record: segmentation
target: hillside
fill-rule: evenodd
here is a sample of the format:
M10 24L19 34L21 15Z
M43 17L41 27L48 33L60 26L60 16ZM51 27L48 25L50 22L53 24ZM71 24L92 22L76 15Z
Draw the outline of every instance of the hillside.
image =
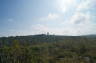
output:
M1 45L0 43L1 46L3 41L4 44L4 41L6 45L10 45L14 40L18 40L21 44L28 43L32 44L35 43L49 42L57 42L69 40L75 40L88 39L93 40L94 39L95 40L96 39L96 35L92 35L80 36L67 36L53 35L39 34L40 35L36 35L22 36L15 36L5 37L1 37L0 40Z
M23 36L5 37L1 37L0 40L0 63L7 63L5 62L10 63L96 63L96 36L91 35L89 36L90 35L82 36L64 36L56 35L52 35L38 34L40 35L35 35Z

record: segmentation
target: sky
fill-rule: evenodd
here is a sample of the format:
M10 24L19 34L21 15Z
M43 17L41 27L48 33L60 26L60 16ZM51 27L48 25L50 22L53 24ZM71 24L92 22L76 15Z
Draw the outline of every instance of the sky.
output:
M79 35L96 34L96 11L96 0L0 0L0 36L14 36L27 35L42 34L46 34L48 31L50 34L61 35L72 35L76 36Z

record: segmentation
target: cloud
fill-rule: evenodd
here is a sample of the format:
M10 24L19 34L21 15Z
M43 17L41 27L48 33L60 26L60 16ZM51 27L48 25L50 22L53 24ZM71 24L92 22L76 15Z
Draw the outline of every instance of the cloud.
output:
M91 23L91 20L92 16L90 11L89 11L91 3L92 4L90 0L81 0L81 1L78 5L75 12L74 13L70 18L69 21L71 24L79 24L83 25L84 24ZM85 12L84 13L84 11L85 11Z
M32 26L33 29L39 31L47 31L48 29L48 27L44 25L40 24L35 24L37 25Z
M93 14L92 16L91 11L88 11L92 8L90 7L91 5L93 3L88 0L81 0L79 4L74 4L77 3L75 1L77 0L72 0L70 3L69 0L68 1L64 0L58 0L59 2L58 3L62 2L61 3L60 5L59 3L60 7L59 5L60 12L65 11L63 12L67 12L67 10L70 10L69 8L73 6L70 6L73 4L74 7L76 5L76 10L74 10L74 14L73 12L72 16L68 17L70 18L66 20L68 21L64 21L64 18L63 21L61 21L59 20L58 24L62 25L59 27L53 27L42 25L35 26L37 27L35 29L39 30L37 31L46 32L51 32L55 34L66 35L82 35L86 34L84 35L88 34L92 34L96 33L96 29L95 31L96 27L96 24L93 24L92 20ZM48 18L43 20L49 20L47 21L54 19L54 17L53 17L54 15L56 20L57 16L56 18L57 13L56 15L52 14L50 14L46 17ZM59 15L58 19L59 18L64 16L63 15ZM72 11L69 12L70 13Z
M67 35L81 35L88 34L92 34L96 33L96 29L95 31L96 27L96 24L93 23L92 17L94 17L91 13L93 12L91 11L90 10L92 5L93 7L93 2L94 4L93 0L92 1L90 0L80 0L79 4L78 2L77 4L77 0L57 0L58 2L58 6L57 6L59 11L63 14L64 11L65 13L68 12L70 16L68 20L67 18L66 21L61 17L64 17L64 15L58 14L49 13L46 17L41 18L42 21L48 21L53 20L51 21L55 20L54 24L55 22L56 24L58 20L58 25L54 26L53 24L54 27L51 27L43 24L39 24L35 26L34 25L34 29L42 33L42 32L47 33L45 32L50 32L54 34ZM75 8L74 12L72 11L73 12L71 16L70 14L71 12L70 7L72 10L72 8L74 9Z
M59 13L52 13L50 12L47 16L41 17L40 17L39 21L40 19L40 23L38 24L34 24L30 27L29 31L33 31L28 33L33 34L31 33L35 34L39 34L44 33L44 34L48 32L51 34L66 35L76 35L91 34L96 33L96 25L92 23L92 19L93 15L91 15L91 11L89 11L91 4L89 0L80 0L79 4L78 2L77 4L77 0L58 0L58 6L57 4L58 10L62 13L57 14ZM67 21L64 20L64 16L66 16L66 14L62 15L63 13L64 12L68 12L70 16L68 20L67 18ZM75 9L76 10L72 11L73 12L71 16L70 14L71 12L70 7L72 9L75 5ZM47 20L47 23L41 23L42 21L46 22ZM54 22L51 22L52 21Z
M88 14L86 14L79 12L77 12L71 17L70 22L72 24L84 24L89 23L91 18L90 14L86 13Z
M59 28L53 27L52 27L42 24L36 24L38 25L33 25L32 28L33 29L36 31L35 34L38 33L42 33L46 34L48 32L51 34L60 34L58 35L62 34L61 35L63 34L62 30L64 30Z
M93 0L92 1L90 0L83 0L79 3L81 4L77 4L79 5L77 6L75 11L74 12L72 16L70 16L70 19L66 19L68 20L64 22L61 24L66 26L64 30L64 34L73 35L78 35L91 34L95 34L96 32L96 23L92 21L94 20L93 19L94 15L92 15L92 11L90 11L91 7L94 3Z
M46 17L42 17L41 16L40 21L44 21L53 20L59 19L57 18L61 17L57 14L53 13L49 13Z
M11 18L10 19L9 17L8 22L13 22L15 20Z
M64 27L58 28L60 27L56 28L58 27L52 27L42 24L36 24L38 25L33 25L32 28L34 30L34 34L38 34L38 33L42 34L42 33L46 34L48 31L50 34L63 35L75 35L80 34L78 32L80 31L76 30L74 29L76 28L71 27L73 28L69 27Z
M71 8L77 5L77 0L56 0L57 4L57 9L61 12L65 13L66 12Z
M90 8L91 2L90 0L82 0L81 2L77 7L77 11L81 11L81 9L86 10L88 10Z

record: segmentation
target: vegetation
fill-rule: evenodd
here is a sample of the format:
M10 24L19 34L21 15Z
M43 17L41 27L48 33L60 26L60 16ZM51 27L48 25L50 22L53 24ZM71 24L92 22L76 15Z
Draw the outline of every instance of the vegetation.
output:
M96 63L96 36L93 37L89 36L59 36L51 35L47 35L41 34L43 35L36 35L28 36L24 36L8 37L1 37L0 40L0 63Z

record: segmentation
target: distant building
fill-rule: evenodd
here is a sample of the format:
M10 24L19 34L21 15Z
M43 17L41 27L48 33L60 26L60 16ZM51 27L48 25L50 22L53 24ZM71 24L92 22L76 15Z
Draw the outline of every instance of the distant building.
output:
M47 32L47 35L49 35L49 32Z

